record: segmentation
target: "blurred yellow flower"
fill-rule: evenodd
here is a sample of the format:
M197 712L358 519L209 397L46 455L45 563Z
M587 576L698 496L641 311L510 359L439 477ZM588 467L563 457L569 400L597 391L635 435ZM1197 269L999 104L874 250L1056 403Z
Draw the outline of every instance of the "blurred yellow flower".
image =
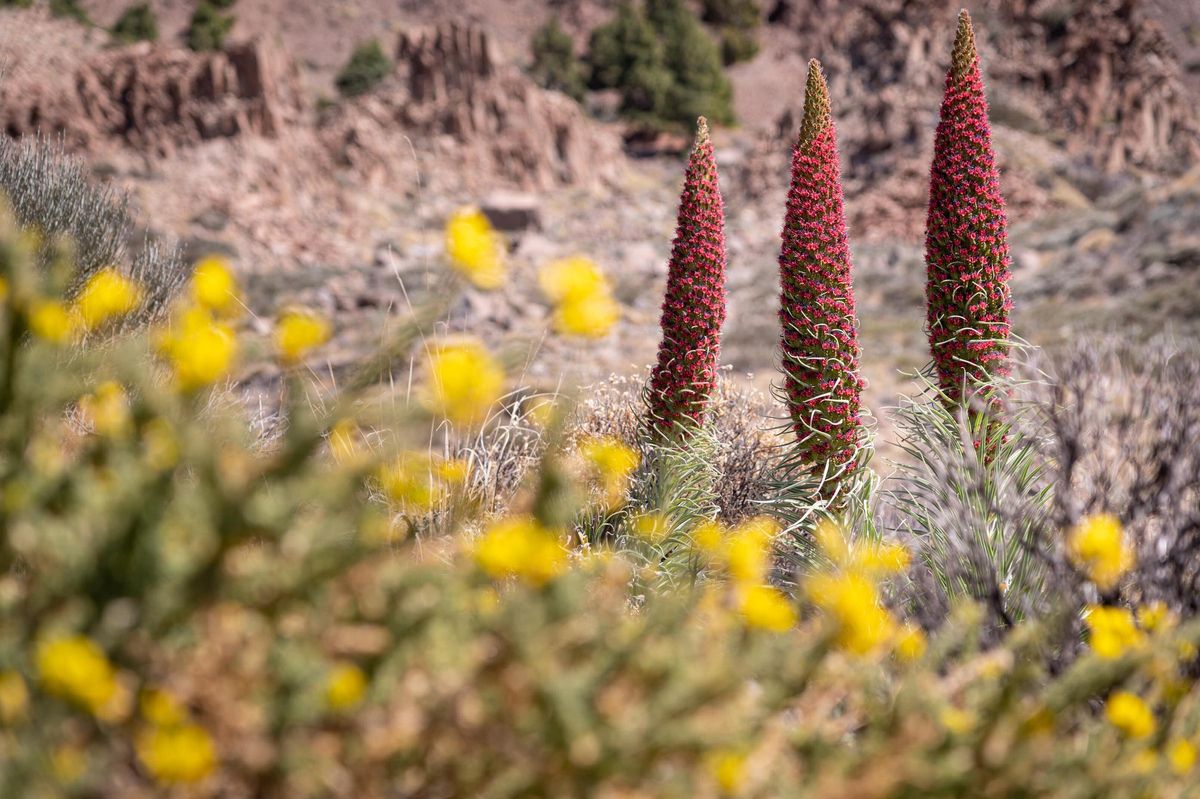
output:
M612 296L608 279L594 262L582 255L554 261L544 266L539 273L539 283L543 292L555 307L555 324L560 333L590 338L600 338L607 334L620 317L620 307Z
M8 299L9 293L9 281L3 277L0 277L0 303L4 302Z
M1122 575L1135 565L1134 553L1125 540L1121 524L1117 518L1109 514L1098 514L1083 519L1069 534L1067 545L1070 558L1100 590L1106 591L1114 587Z
M232 369L238 350L237 341L232 330L227 324L216 321L205 309L193 308L187 310L173 321L169 329L160 335L157 343L159 352L172 368L178 388L186 394L211 385L225 378Z
M708 769L721 792L727 795L737 795L744 784L746 756L743 752L727 749L713 752L706 758Z
M904 624L899 629L895 643L895 651L898 658L903 661L910 662L920 659L924 654L927 648L927 639L922 629L912 624Z
M141 290L137 285L110 268L105 268L95 273L86 282L74 301L75 309L86 329L93 330L113 319L127 314L134 310L141 301Z
M633 517L631 521L631 528L635 535L644 540L653 543L659 543L668 537L672 530L672 524L670 518L664 513L660 511L646 511Z
M187 718L187 712L183 707L172 695L160 689L149 688L142 691L139 701L139 708L142 716L151 723L160 726L168 726L182 724Z
M907 550L898 544L869 541L851 542L841 525L831 520L826 519L819 522L814 532L814 539L818 548L835 567L848 570L856 570L871 576L880 577L905 571L910 563L910 556Z
M349 662L340 662L333 665L326 682L325 696L328 706L335 711L339 712L348 710L358 705L362 700L365 694L367 686L366 674L356 665Z
M778 529L774 522L764 517L756 517L741 524L732 531L727 540L725 550L725 560L730 576L737 582L743 584L755 584L765 582L770 562L771 546Z
M86 771L87 761L86 752L78 746L68 745L56 747L51 756L51 768L57 780L64 784L71 784L78 780Z
M580 443L579 450L584 459L589 463L596 475L610 507L619 503L623 498L627 488L630 476L641 461L638 452L614 437L589 437Z
M939 721L946 730L958 735L965 735L975 728L975 718L971 713L954 707L945 707L939 714Z
M1127 609L1094 605L1086 607L1084 620L1090 631L1089 641L1094 652L1100 657L1106 659L1117 659L1128 651L1142 647L1146 642L1146 634L1135 625L1132 613Z
M620 318L620 307L610 294L604 293L566 301L556 308L554 317L556 328L560 333L586 338L604 338Z
M12 670L6 670L0 673L0 721L10 727L26 719L29 705L29 691L24 679L19 672Z
M726 532L723 526L716 520L705 520L700 523L692 530L691 537L692 544L694 548L708 557L713 558L719 555L724 549Z
M329 431L328 442L330 452L335 462L344 466L352 466L358 463L363 457L365 453L361 445L361 432L355 422L349 419L341 419L334 424Z
M31 304L27 317L28 326L35 336L51 343L60 344L70 341L76 333L76 323L63 303L56 300L39 300Z
M129 431L131 426L131 414L127 396L121 384L114 381L106 381L98 386L93 392L81 398L78 404L80 413L96 433L102 436L115 437L123 435Z
M310 351L326 343L331 335L331 327L328 321L310 311L299 309L290 309L281 314L276 323L275 330L275 343L281 359L285 364L295 364L302 360Z
M1135 739L1147 738L1155 731L1156 723L1153 713L1144 701L1136 695L1125 691L1113 692L1106 703L1105 712L1106 719L1126 736Z
M445 247L452 266L477 287L485 290L497 288L504 283L506 275L504 260L505 242L495 231L486 216L479 209L463 208L454 213L447 221L445 229Z
M562 573L568 565L568 557L557 536L530 518L518 517L498 521L489 526L474 544L474 558L477 565L487 574L496 579L515 577L534 587L543 585Z
M796 621L796 613L789 599L781 592L773 587L762 585L750 585L739 588L739 611L748 626L773 632L784 632L792 628Z
M1197 762L1197 748L1191 741L1184 739L1177 739L1168 746L1166 751L1167 759L1175 773L1182 776L1191 771Z
M895 624L890 614L881 606L875 584L866 576L857 573L817 574L809 577L805 585L807 597L830 618L837 630L836 643L842 648L855 654L864 655L873 651L893 636Z
M209 256L202 259L196 264L191 283L191 294L194 302L220 316L231 317L238 315L242 309L238 285L227 260L219 256Z
M418 451L414 450L402 453L379 469L378 476L381 487L391 500L401 505L406 511L423 513L430 510L445 500L448 492L440 477L438 464L432 454L424 450Z
M42 687L49 693L79 705L94 715L99 715L105 706L116 696L118 688L114 671L104 653L96 643L83 636L71 636L44 640L38 645L36 655L36 667Z
M159 416L147 422L142 432L143 457L147 465L155 471L165 471L174 467L179 460L179 444L169 422Z
M492 355L477 341L469 339L460 341L443 343L430 355L428 367L427 402L432 411L454 423L469 426L482 422L503 393L505 376L502 368Z
M186 784L198 782L210 774L216 766L216 753L212 739L204 729L194 724L187 723L179 725L154 726L137 736L135 747L138 757L156 780L165 785Z
M1164 602L1157 601L1138 607L1137 612L1137 621L1141 628L1149 632L1154 632L1172 627L1176 620Z

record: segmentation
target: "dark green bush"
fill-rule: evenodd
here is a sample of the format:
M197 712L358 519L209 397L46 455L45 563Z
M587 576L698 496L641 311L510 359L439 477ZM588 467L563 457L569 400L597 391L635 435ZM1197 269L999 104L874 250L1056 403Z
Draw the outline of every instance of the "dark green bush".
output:
M552 18L535 33L531 45L533 60L531 74L538 83L545 88L560 91L578 101L582 101L586 87L582 64L575 55L571 38L560 26L557 17Z
M187 29L186 38L188 47L195 51L211 51L221 49L225 39L235 22L235 17L220 13L219 6L210 0L201 0L196 7Z
M756 55L759 49L756 32L761 22L761 10L759 0L704 0L702 16L703 20L720 30L722 57L725 64L731 64L752 59Z
M154 12L148 3L139 3L128 8L117 21L112 29L112 33L115 38L124 42L149 41L156 41L158 37L157 21Z
M49 9L54 16L61 17L70 18L86 25L90 25L91 21L86 12L78 4L78 0L50 0Z
M351 97L366 93L381 82L392 71L392 65L377 40L371 40L358 46L338 75L335 82L340 94Z
M0 0L0 8L29 8L32 4L32 0Z
M723 72L720 50L691 11L679 0L647 0L647 17L658 33L664 44L664 56L666 67L673 77L674 84L668 96L667 119L689 124L702 115L717 123L728 124L733 121L732 100L732 88Z
M732 123L731 88L723 73L719 49L694 16L679 0L649 0L644 12L628 2L621 3L613 20L593 31L589 47L590 84L595 89L619 89L622 97L621 112L629 116L653 122L691 124L697 116L704 115L719 123Z

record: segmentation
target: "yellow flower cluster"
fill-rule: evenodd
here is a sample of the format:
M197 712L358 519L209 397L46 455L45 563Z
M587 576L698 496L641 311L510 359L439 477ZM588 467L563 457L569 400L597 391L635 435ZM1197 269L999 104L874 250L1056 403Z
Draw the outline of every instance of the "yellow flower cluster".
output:
M326 343L331 335L331 327L328 321L318 315L302 309L289 309L281 314L276 323L275 330L275 344L282 362L289 365L297 364L312 350Z
M611 509L619 505L625 496L630 478L640 461L639 453L613 436L587 438L579 444L579 452L592 469L595 479L604 495L606 505Z
M613 296L608 279L594 262L582 255L550 262L542 268L539 275L539 282L543 292L554 305L554 321L556 329L561 333L588 338L600 338L606 335L620 317L620 308Z
M114 381L104 381L93 392L81 398L77 406L82 416L97 434L112 438L123 436L131 429L131 412L128 398L122 385Z
M74 303L76 312L84 328L88 330L95 330L113 319L126 315L135 309L141 301L141 291L135 284L109 267L99 271L90 277L81 290Z
M203 779L215 769L217 761L214 743L210 735L200 726L190 721L188 711L168 692L155 688L148 688L142 692L139 703L140 713L149 726L139 733L135 741L135 750L139 759L156 780L165 786L195 783Z
M70 305L55 299L38 299L30 303L26 315L28 327L38 338L56 344L67 343L83 333L97 330L113 320L129 314L137 308L142 299L142 291L135 283L111 268L105 268L96 272L86 281Z
M568 556L557 535L531 518L517 517L498 521L489 526L475 543L473 553L476 564L487 574L496 579L516 578L532 586L542 586L562 573L568 566Z
M12 726L27 719L29 705L29 691L24 679L19 672L12 670L6 670L0 673L0 722L7 726Z
M159 336L157 342L158 352L171 368L178 388L185 393L191 393L210 386L222 380L229 374L237 357L238 345L233 329L226 323L218 320L207 310L201 307L190 307L179 314Z
M223 317L237 317L243 308L240 290L228 262L219 256L207 256L198 262L193 273L190 289L192 298L195 304Z
M1136 624L1132 613L1127 609L1094 605L1087 608L1084 620L1090 631L1089 639L1092 650L1100 657L1106 659L1116 659L1130 651L1142 648L1147 644L1146 634Z
M342 712L356 707L362 700L365 695L367 686L367 678L363 671L355 664L343 661L335 664L330 671L326 681L325 692L326 702L330 708L336 712Z
M445 249L452 266L477 287L483 289L494 289L503 284L506 276L504 241L494 229L485 215L476 208L463 208L454 213L448 220L445 227Z
M1155 717L1148 705L1138 695L1125 691L1117 691L1110 696L1105 707L1105 718L1126 737L1137 739L1149 737L1156 729Z
M212 737L202 728L192 722L167 726L152 726L137 737L135 747L138 757L156 780L165 785L189 784L198 782L210 774L216 766L216 754Z
M795 625L798 617L791 601L783 592L767 584L769 574L772 544L779 529L774 521L765 517L756 517L742 523L732 530L726 530L720 523L711 520L700 523L691 530L691 544L713 567L724 569L733 582L733 594L740 617L747 626L772 632L785 632Z
M94 641L82 636L68 636L44 640L38 645L36 653L36 667L41 684L46 692L78 705L94 715L100 716L106 707L117 695L118 687L115 671L102 650Z
M1069 555L1073 563L1085 573L1100 590L1106 591L1114 587L1122 576L1135 565L1135 555L1125 539L1121 524L1117 518L1107 513L1086 517L1070 532L1067 545Z
M464 339L457 341L444 342L435 348L429 357L426 402L432 412L454 423L465 426L476 425L483 421L503 393L505 378L503 369L493 356L475 339Z
M878 589L879 579L904 570L909 562L908 552L896 544L880 544L873 542L850 542L841 528L831 522L822 522L815 531L815 540L821 552L832 565L831 571L811 576L805 584L805 592L810 601L823 612L834 626L837 646L856 655L867 655L891 644L902 658L915 659L923 652L925 645L923 633L915 627L899 625L883 605Z
M413 513L424 513L445 502L452 489L462 485L468 475L468 466L465 461L438 459L426 450L403 452L389 463L381 467L378 472L379 483L390 499L400 505L403 511Z

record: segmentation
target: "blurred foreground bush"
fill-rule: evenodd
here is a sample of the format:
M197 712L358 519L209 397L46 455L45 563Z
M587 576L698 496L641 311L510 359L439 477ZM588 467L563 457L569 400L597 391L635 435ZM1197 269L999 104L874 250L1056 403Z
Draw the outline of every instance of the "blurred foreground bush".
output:
M729 524L699 518L681 533L668 528L675 505L633 504L642 471L690 456L663 450L636 451L592 409L568 432L564 409L541 403L528 412L541 443L497 515L480 498L481 449L429 438L446 418L484 438L505 424L488 413L504 389L503 363L473 340L436 338L430 331L440 309L418 309L374 362L331 403L312 403L303 360L330 335L327 323L298 309L280 315L271 344L235 337L239 288L221 261L204 261L165 323L94 349L72 343L135 312L145 290L106 268L93 274L66 300L68 252L52 253L50 269L38 269L39 244L4 216L0 235L0 796L159 796L177 785L190 796L255 797L1157 796L1194 796L1200 707L1193 668L1200 628L1160 603L1131 608L1095 600L1083 614L1086 645L1070 658L1057 657L1079 608L1052 607L985 646L981 606L964 599L928 637L889 600L911 566L906 549L827 521L813 530L816 556L790 596L771 583L774 522L748 515L743 499L724 498ZM286 375L285 432L272 442L254 441L236 407L217 392L243 349L271 345ZM504 279L496 237L474 213L454 219L447 243L461 273L434 296L449 296L462 278L487 286ZM1071 534L1073 556L1089 574L1127 573L1120 526L1098 517ZM375 366L427 351L411 403L375 386ZM554 295L601 312L607 324L604 281L588 272L589 296ZM692 564L669 588L652 574L666 561ZM579 519L609 518L593 539L581 540Z

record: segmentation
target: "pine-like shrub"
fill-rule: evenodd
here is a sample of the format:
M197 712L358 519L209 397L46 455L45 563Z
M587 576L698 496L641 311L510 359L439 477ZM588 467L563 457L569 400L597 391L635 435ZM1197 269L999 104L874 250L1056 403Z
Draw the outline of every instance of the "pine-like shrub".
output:
M610 22L593 30L590 38L587 61L589 69L589 85L595 89L618 89L621 94L621 112L627 116L655 118L665 109L673 79L665 66L662 43L640 9L627 0L619 5L615 16Z
M221 6L211 0L200 0L190 20L186 33L186 41L189 48L195 51L213 51L222 49L226 37L235 23L235 17L220 12Z
M720 50L689 9L677 0L649 0L644 11L630 2L622 2L612 20L594 30L590 39L588 58L591 88L621 91L621 110L624 115L656 124L689 124L699 115L721 123L733 122L731 86L722 71Z
M138 3L127 9L117 21L112 29L112 35L117 39L124 42L149 41L156 41L158 37L157 19L151 6L147 3Z
M577 101L583 101L586 85L582 64L575 54L571 37L562 29L555 15L534 34L531 46L533 61L530 72L534 79L545 88L562 92Z
M656 364L650 379L647 398L651 427L661 435L672 435L702 423L708 399L716 380L721 328L725 319L725 275L726 259L723 203L719 188L716 162L706 119L700 117L695 142L688 164L678 212L677 229L670 260L666 293L662 307L661 324L662 335Z
M822 495L831 501L842 495L844 484L857 465L862 444L860 407L863 382L859 374L859 349L852 280L852 264L845 221L838 152L828 90L818 61L809 62L803 121L793 153L792 170L780 259L783 386L801 462L821 480Z
M664 45L664 62L673 79L673 85L668 95L668 104L661 114L666 119L682 123L689 122L697 116L704 116L720 125L734 122L732 106L732 88L723 71L720 47L705 30L691 10L680 0L647 0L647 17L656 29Z
M335 82L340 94L349 97L358 96L370 91L392 72L392 65L382 49L378 40L372 40L358 46L337 76Z
M761 23L761 8L759 0L702 0L702 20L720 30L722 56L725 64L731 64L752 59L757 53L759 49L756 33Z
M927 294L927 330L940 388L951 401L962 400L975 383L986 383L989 377L1005 374L1012 302L1009 285L1010 265L1005 208L990 135L988 111L970 17L964 9L960 17L937 128L931 174L926 238Z

